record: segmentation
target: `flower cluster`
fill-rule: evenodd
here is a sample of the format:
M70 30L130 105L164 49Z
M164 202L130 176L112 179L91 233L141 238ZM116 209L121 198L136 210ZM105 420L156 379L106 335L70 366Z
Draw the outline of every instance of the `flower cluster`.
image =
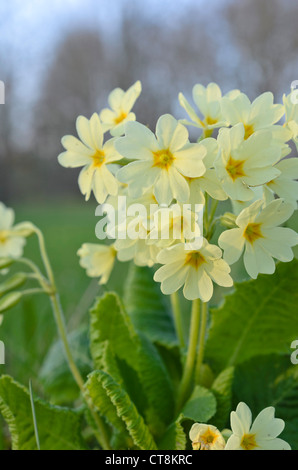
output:
M242 257L249 277L255 278L261 273L272 274L275 270L276 260L287 262L293 259L292 247L298 244L298 235L289 228L281 227L297 208L298 190L298 159L291 156L291 141L297 143L298 113L289 96L284 96L283 104L275 104L272 92L264 93L251 102L247 96L237 89L223 95L218 85L211 83L206 87L198 84L193 87L193 107L181 92L178 100L190 118L178 120L170 114L162 115L157 122L155 132L137 121L132 109L141 92L139 80L126 91L117 88L110 93L108 100L110 107L92 115L90 119L80 116L77 120L78 137L66 136L61 140L65 151L58 156L60 164L66 167L83 167L79 177L79 188L88 201L92 192L99 204L109 203L119 212L119 196L124 197L131 210L125 220L116 220L117 234L112 245L84 244L78 253L89 276L99 277L102 284L107 282L115 260L126 261L133 260L138 266L156 266L155 281L160 282L162 293L171 294L183 287L184 296L191 300L198 298L207 303L213 295L213 283L230 288L233 283L230 266ZM228 217L216 217L221 211L217 204L224 200L224 209L230 211L228 224L223 223ZM187 125L199 131L196 142L190 141ZM197 205L203 205L203 224L199 221ZM138 206L156 208L149 213L135 210ZM226 229L216 238L216 228L222 222ZM127 236L133 226L135 237ZM168 236L161 236L166 228Z
M231 430L223 430L221 433L215 426L206 424L196 423L192 426L189 435L194 450L292 450L287 442L277 437L284 431L285 424L283 420L275 417L275 410L272 406L262 409L252 424L252 414L250 409L245 403L241 402L237 406L236 411L232 411L230 416L231 426Z

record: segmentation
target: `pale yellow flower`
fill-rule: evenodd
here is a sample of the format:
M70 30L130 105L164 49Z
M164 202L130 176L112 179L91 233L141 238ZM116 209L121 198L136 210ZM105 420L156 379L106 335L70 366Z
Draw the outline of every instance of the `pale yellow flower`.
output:
M109 94L108 101L111 109L107 108L103 109L100 113L100 118L102 122L104 131L108 131L109 130L112 136L119 136L124 134L124 126L127 121L135 121L136 117L134 113L131 110L140 94L142 89L140 80L135 83L126 92L120 88L115 89Z
M78 255L80 258L80 265L85 269L88 276L90 277L99 278L99 284L102 285L107 283L113 268L116 257L116 251L113 245L104 245L88 243L84 243L78 251Z
M89 120L83 116L79 116L76 123L77 130L80 140L73 136L69 135L62 137L62 144L66 150L58 156L58 161L62 166L72 168L83 167L78 180L80 189L86 200L89 200L92 190L98 203L103 203L106 199L108 195L116 195L118 191L118 183L113 173L115 169L113 164L123 157L115 150L113 138L104 143L103 140L104 132L98 116L95 112Z
M18 231L14 225L15 215L13 209L7 207L0 201L0 258L17 258L21 257L23 253L23 249L26 242L25 236L20 236Z
M225 444L225 440L221 433L215 426L207 424L196 423L192 425L189 434L189 436L192 443L193 450L224 450Z
M185 243L179 243L171 247L163 249L157 256L157 262L163 265L156 272L154 276L154 280L161 283L161 290L166 296L177 291L184 285L183 292L186 299L191 300L200 298L203 302L208 302L211 298L213 294L213 282L221 286L230 287L234 284L230 274L230 266L221 258L222 254L220 247L209 244L205 238L202 247L197 250L187 250Z
M206 149L198 144L189 142L187 129L171 115L164 115L159 118L156 128L156 136L145 126L137 122L130 122L126 124L126 135L115 142L115 146L121 155L129 159L137 160L120 169L116 175L121 182L128 184L130 194L134 197L139 197L148 189L153 187L153 193L158 203L170 205L173 199L186 204L189 198L190 192L186 178L202 176L205 172L205 167L202 161L206 153Z
M294 255L291 248L298 244L298 234L291 229L279 226L289 219L294 210L293 206L280 199L276 199L264 207L264 200L259 200L242 210L235 222L238 227L223 232L220 236L218 241L219 245L224 251L224 258L229 265L235 263L240 257L244 250L244 264L247 272L252 278L256 278L259 273L269 274L273 274L275 270L275 265L274 258L284 262L288 262L292 260Z
M272 137L272 133L268 131L260 131L255 133L245 140L245 130L243 124L240 123L229 129L223 128L219 131L218 141L220 152L218 157L214 164L220 181L224 190L232 200L249 201L255 196L251 187L259 186L269 182L279 176L281 172L274 165L281 159L281 146Z
M283 420L275 417L275 408L271 406L263 409L252 423L252 413L248 406L245 403L241 402L237 406L236 411L231 411L231 422L232 434L228 440L226 445L225 450L291 450L290 445L286 442L278 437L286 426Z

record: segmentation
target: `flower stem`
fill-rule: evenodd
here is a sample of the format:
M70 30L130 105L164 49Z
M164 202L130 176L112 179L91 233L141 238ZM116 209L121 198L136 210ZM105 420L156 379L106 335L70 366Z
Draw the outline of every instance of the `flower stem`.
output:
M192 380L193 379L195 363L197 352L197 345L199 333L200 315L200 299L192 300L192 307L190 329L188 350L183 374L180 386L178 393L177 406L177 411L179 412L187 399L188 398Z
M172 309L174 320L176 332L179 342L180 347L182 350L185 346L185 344L183 332L183 327L181 311L178 293L176 292L170 295Z
M202 315L200 329L199 342L199 346L196 365L195 380L196 384L199 384L201 376L201 370L204 358L205 345L208 315L208 303L206 302L202 304Z
M63 311L60 302L56 287L55 280L51 265L48 257L42 232L38 229L35 230L38 237L40 250L41 255L51 288L51 290L48 294L50 298L53 312L61 341L63 345L65 354L69 368L83 396L93 418L100 432L100 433L94 432L99 443L104 450L110 450L109 439L105 424L96 411L85 392L84 381L76 365L69 345Z

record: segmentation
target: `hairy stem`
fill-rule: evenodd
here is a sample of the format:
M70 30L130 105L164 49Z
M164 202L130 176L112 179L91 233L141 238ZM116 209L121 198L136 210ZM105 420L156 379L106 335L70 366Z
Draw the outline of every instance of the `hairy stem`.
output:
M206 337L207 326L208 314L208 303L206 302L202 304L202 315L200 328L199 341L199 346L196 365L195 380L197 384L199 384L201 376L201 371L204 358L205 345Z
M182 350L185 346L185 344L183 332L183 325L181 311L178 293L176 292L172 294L171 293L170 299L171 297L171 303L174 320L176 332L179 342L180 347Z

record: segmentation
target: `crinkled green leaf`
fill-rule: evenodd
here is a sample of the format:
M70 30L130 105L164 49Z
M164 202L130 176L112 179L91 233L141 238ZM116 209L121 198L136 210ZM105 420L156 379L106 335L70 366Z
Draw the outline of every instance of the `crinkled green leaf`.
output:
M163 423L168 424L172 419L174 407L173 388L165 366L155 346L144 336L136 332L129 316L125 311L117 295L113 293L108 293L98 300L91 312L91 327L90 331L91 345L91 352L94 359L95 368L107 371L107 365L103 359L103 343L109 341L109 348L116 361L118 369L123 379L123 384L135 403L138 401L140 410L158 431Z
M164 435L158 444L158 448L161 450L185 450L187 441L185 432L181 423L184 418L183 415L180 415L175 422L174 422L169 426Z
M80 450L87 449L81 436L81 416L75 411L65 408L50 405L39 399L35 399L34 403L40 443L42 450ZM2 376L0 379L0 409L1 413L8 425L12 440L12 446L13 450L37 450L29 391L24 387L16 382L10 376Z
M227 296L224 303L220 308L212 310L212 322L206 349L206 355L215 370L220 371L230 366L238 364L255 356L276 353L287 353L292 341L297 338L298 324L297 306L298 300L298 260L290 263L279 263L274 275L261 275L257 280L249 281L236 285L234 293Z
M165 300L165 296L161 293L159 285L153 279L153 270L147 267L139 267L132 263L130 267L125 287L124 303L128 314L129 314L136 329L142 332L152 341L170 347L177 345L177 339L172 317Z
M97 392L96 381L99 382L106 393L111 402L114 406L118 417L122 420L135 445L142 450L152 450L157 449L153 437L144 421L143 417L139 413L129 396L123 388L108 374L102 371L94 371L89 378L89 393L94 403L97 403Z

